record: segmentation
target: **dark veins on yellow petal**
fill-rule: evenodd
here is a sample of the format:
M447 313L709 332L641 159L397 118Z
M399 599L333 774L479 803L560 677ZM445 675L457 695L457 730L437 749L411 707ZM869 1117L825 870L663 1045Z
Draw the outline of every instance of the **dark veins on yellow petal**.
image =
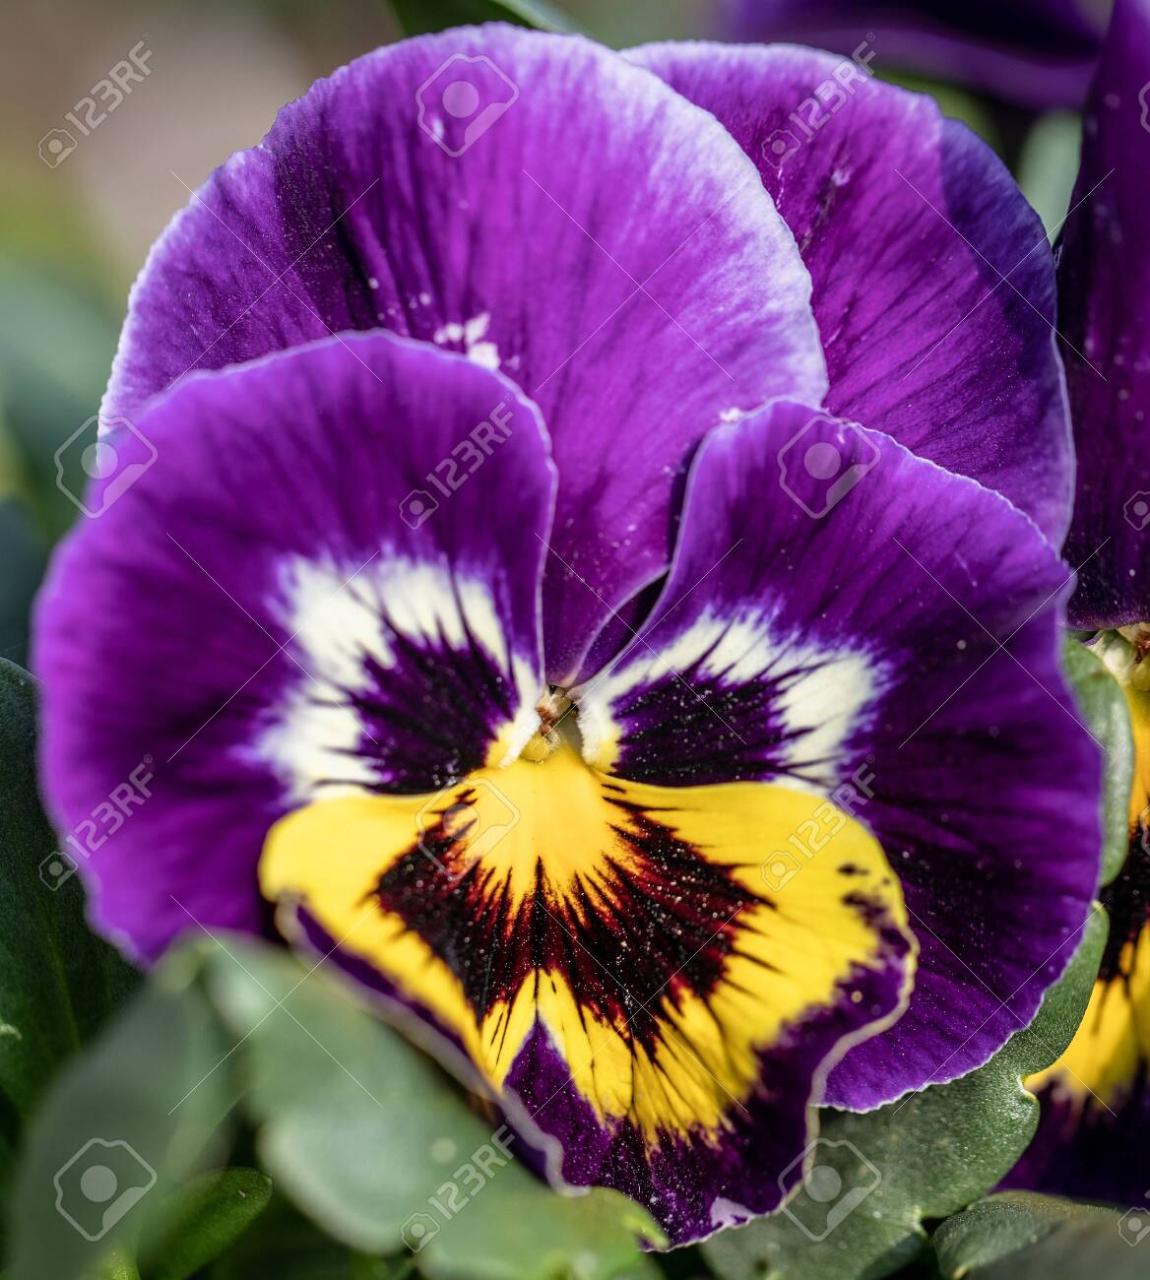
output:
M629 1026L636 1038L650 1048L660 1036L659 1004L675 1003L678 991L706 996L722 976L728 957L738 949L741 910L753 903L771 905L769 898L736 883L730 867L709 862L655 819L624 798L620 787L606 782L603 793L621 820L610 824L622 852L604 856L588 875L576 871L567 885L554 885L542 860L535 862L533 890L521 897L513 893L510 878L468 851L468 831L443 820L380 877L375 893L382 909L399 915L457 976L471 1005L482 1020L501 1002L509 1005L524 981L536 970L564 972L586 1010L607 1023ZM599 956L624 960L625 975L606 967ZM743 955L754 963L774 969L767 959Z

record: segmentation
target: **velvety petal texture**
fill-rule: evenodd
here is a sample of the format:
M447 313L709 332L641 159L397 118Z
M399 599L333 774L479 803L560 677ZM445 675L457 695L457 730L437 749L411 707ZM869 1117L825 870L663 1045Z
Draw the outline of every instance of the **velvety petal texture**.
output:
M1078 449L1077 501L1065 555L1079 570L1079 585L1071 604L1071 620L1081 627L1113 627L1150 619L1150 340L1150 226L1146 213L1150 199L1150 107L1146 86L1150 71L1150 4L1145 0L1119 0L1084 120L1082 163L1060 249L1059 272L1060 324L1067 338L1063 346Z
M404 42L358 59L284 110L259 148L237 155L215 174L157 244L135 290L104 413L122 417L193 368L216 368L337 331L382 327L462 352L514 379L541 405L561 476L545 600L549 674L555 681L570 676L608 613L666 567L672 529L671 497L692 447L720 418L779 394L818 398L825 388L825 367L809 305L810 282L792 239L740 149L719 124L650 75L585 40L489 25Z
M800 1181L818 1102L865 1108L979 1066L1030 1016L1069 958L1096 885L1099 753L1077 717L1056 656L1069 577L1051 547L1067 524L1070 465L1063 387L1051 336L1051 267L1038 224L989 152L919 99L876 84L856 66L799 50L643 49L630 60L585 42L492 25L403 43L353 62L282 112L264 143L220 168L160 241L136 286L109 393L87 519L59 554L38 609L36 665L44 679L44 792L81 862L99 926L145 960L193 928L278 932L356 977L400 1025L508 1118L531 1161L558 1185L610 1185L643 1202L676 1244L777 1208ZM143 766L152 794L101 831L109 801ZM770 149L803 101L815 104L803 155Z
M855 815L877 835L901 880L921 956L911 1006L894 1027L851 1052L830 1078L828 1102L866 1108L927 1084L952 1079L981 1064L1035 1013L1042 993L1071 957L1097 879L1099 752L1075 713L1058 665L1058 623L1070 578L1032 525L998 496L912 456L889 438L796 404L777 403L752 420L723 428L708 438L692 471L676 558L663 595L629 649L575 695L589 759L598 767L654 785L755 778L814 791ZM833 810L795 831L764 866L777 881L807 875L839 821Z
M40 599L35 664L43 679L43 763L47 798L60 830L76 832L145 759L155 777L152 795L111 838L78 850L80 867L94 893L95 920L139 956L153 957L188 927L260 929L265 919L255 872L267 829L282 813L313 798L347 791L432 792L461 773L517 751L542 683L537 583L550 519L554 475L537 413L506 380L458 356L384 335L325 341L230 373L191 379L141 420L144 437L119 446L155 449L155 462L103 512L71 535ZM431 511L430 480L445 459L458 462L458 486Z
M876 55L876 65L885 70L909 70L945 80L954 80L1007 102L1031 108L1080 106L1104 30L1108 0L913 0L902 3L876 0L725 0L734 39L750 42L795 41L849 55L864 41Z
M1000 491L1036 521L1054 545L1060 545L1069 523L1074 461L1063 379L1055 345L1053 263L1044 229L998 158L964 126L943 118L934 101L874 80L866 65L804 49L668 44L633 50L630 57L660 74L680 93L714 113L750 155L794 236L813 279L813 304L826 352L831 385L825 403L833 412L883 431L925 458Z
M877 842L860 824L815 794L757 783L693 787L653 787L604 776L564 743L547 757L474 772L441 798L370 796L322 800L284 818L271 833L260 871L264 892L285 906L284 927L442 1035L473 1064L480 1085L503 1101L512 1123L545 1153L544 1167L562 1183L612 1185L646 1204L674 1242L684 1242L773 1209L801 1178L801 1156L810 1136L808 1110L828 1066L848 1044L879 1029L901 1011L913 972L915 947L897 879ZM772 884L762 872L789 832L828 817L835 817L827 854L804 879Z

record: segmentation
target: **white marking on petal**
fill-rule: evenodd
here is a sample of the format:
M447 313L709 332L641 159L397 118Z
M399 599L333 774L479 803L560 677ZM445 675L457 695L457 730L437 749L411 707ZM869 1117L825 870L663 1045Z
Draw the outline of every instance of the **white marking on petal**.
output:
M482 367L497 371L501 365L501 359L497 344L486 339L491 317L489 312L484 312L464 322L450 321L440 326L433 335L433 340L440 345L460 345L468 358Z
M684 698L689 698L693 676L731 688L766 680L773 686L770 711L783 723L771 761L792 783L824 794L838 786L847 743L871 721L879 699L889 684L886 666L862 648L830 648L800 637L779 635L768 615L748 612L736 618L722 618L708 610L666 647L653 651L637 644L617 665L571 693L577 704L585 758L590 762L610 758L626 729L616 719L618 705L643 686L666 681L680 682Z
M286 649L301 669L300 678L253 749L256 758L276 769L297 804L314 800L322 782L324 797L355 793L388 780L386 761L359 754L368 729L347 695L368 694L378 685L379 673L398 666L397 636L422 647L463 653L478 645L514 691L512 719L503 726L489 726L512 761L539 726L534 707L541 690L532 663L510 651L488 585L480 579L454 574L443 565L400 558L382 558L358 572L344 565L294 558L283 566L276 610L282 625L294 636ZM370 660L378 669L374 675L366 667Z

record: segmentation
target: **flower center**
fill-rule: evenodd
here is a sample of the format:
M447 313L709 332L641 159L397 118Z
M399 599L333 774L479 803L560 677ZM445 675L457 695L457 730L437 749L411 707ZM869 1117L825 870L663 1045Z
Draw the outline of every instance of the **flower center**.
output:
M520 758L535 763L541 763L555 753L565 741L581 754L581 742L575 705L565 690L553 686L541 699L535 708L539 718L539 728L523 749Z

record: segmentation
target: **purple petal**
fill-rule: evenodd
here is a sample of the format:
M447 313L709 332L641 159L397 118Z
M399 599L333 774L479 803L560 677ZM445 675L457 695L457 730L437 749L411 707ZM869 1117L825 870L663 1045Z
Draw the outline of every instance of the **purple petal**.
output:
M692 447L725 414L780 394L822 397L826 370L809 306L810 283L790 236L743 154L716 122L643 71L586 41L492 26L408 41L354 61L283 111L260 148L234 156L210 181L157 245L137 286L105 408L107 415L127 415L190 368L218 367L336 331L379 327L459 349L507 374L537 400L547 421L561 478L543 613L551 678L568 677L609 612L666 567L671 535L671 494Z
M1111 627L1150 619L1150 459L1147 452L1150 399L1150 229L1146 216L1150 194L1150 105L1146 85L1150 70L1150 6L1131 0L1119 1L1085 117L1082 162L1062 240L1059 263L1059 293L1063 349L1078 449L1077 501L1065 555L1081 570L1070 612L1072 623L1084 627Z
M1009 102L1039 109L1055 106L1079 107L1104 29L1104 6L1081 0L930 0L899 4L873 0L731 0L733 38L750 42L795 41L849 55L864 41L873 45L882 69L908 69L945 80L954 80Z
M663 596L636 639L605 671L575 692L591 761L658 786L756 777L823 793L874 830L900 878L922 957L908 1011L894 1027L852 1051L830 1077L827 1102L865 1109L927 1084L953 1079L987 1060L1030 1017L1071 956L1097 879L1099 755L1075 713L1058 664L1059 625L1069 577L1031 523L997 495L913 456L889 438L795 404L780 403L708 437L691 472L676 558ZM773 873L781 881L809 873L833 816L782 844Z
M757 163L765 184L795 235L814 284L813 304L826 351L831 387L825 402L833 412L886 432L919 455L1000 491L1035 520L1054 544L1059 545L1069 522L1073 461L1063 379L1055 347L1053 263L1043 228L998 158L963 126L942 117L934 101L875 81L864 65L801 49L658 44L629 54L664 77L676 90L714 113Z
M74 531L54 567L38 608L36 666L44 680L43 779L50 808L96 893L96 921L146 958L157 954L194 920L205 927L260 928L264 919L255 870L267 829L287 810L329 794L430 791L523 744L537 723L532 709L542 687L538 584L550 515L553 473L537 411L504 379L460 358L386 334L325 341L220 375L201 375L159 402L121 449L117 471L128 486L103 491L104 511ZM116 791L144 761L154 778L147 803L116 816ZM454 464L455 491L437 491L445 460Z

